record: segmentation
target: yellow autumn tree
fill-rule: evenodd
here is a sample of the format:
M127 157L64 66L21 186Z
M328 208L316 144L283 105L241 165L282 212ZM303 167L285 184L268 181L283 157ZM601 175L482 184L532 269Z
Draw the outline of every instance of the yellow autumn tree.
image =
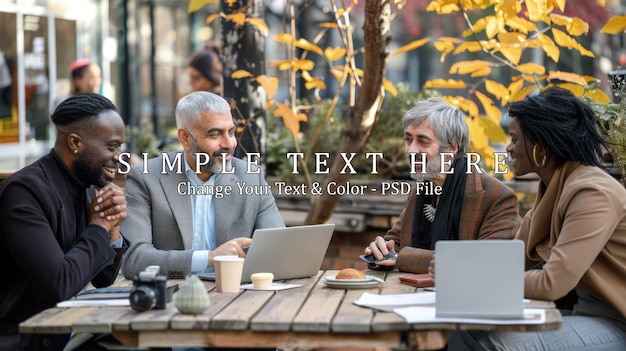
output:
M306 89L318 91L326 88L323 78L315 76L313 72L317 62L323 61L327 65L329 74L337 80L338 86L334 92L331 104L324 119L330 118L332 111L338 106L342 92L347 89L347 98L341 102L345 104L345 126L340 143L337 147L337 154L360 154L373 129L384 98L384 88L395 94L394 86L384 78L388 53L388 47L391 40L390 23L394 16L393 12L400 9L407 0L362 0L364 15L363 27L357 29L352 24L350 15L360 1L355 0L338 3L333 0L329 0L333 20L319 24L320 32L312 42L296 35L296 15L294 1L290 0L285 2L289 20L286 32L277 35L272 38L286 46L288 54L286 59L268 63L287 74L289 97L286 101L274 101L279 80L265 75L255 75L245 70L236 70L229 78L251 80L263 86L268 98L267 108L274 116L282 118L285 126L292 134L296 151L300 153L300 122L306 120L305 109L310 107L298 104L296 93L296 79L304 79ZM207 17L208 24L217 19L224 21L234 21L241 26L253 26L262 32L268 28L262 21L248 18L245 10L247 1L227 1L228 6L241 6L235 14L227 15L225 11ZM316 197L306 223L321 223L329 220L340 198L325 193ZM322 187L331 182L340 186L346 184L352 174L341 171L345 165L343 157L335 157ZM318 45L326 34L332 31L340 38L340 45L322 47ZM310 185L311 181L306 164L307 158L312 156L310 147L299 160ZM190 0L189 11L200 9L213 0ZM354 47L353 34L355 29L363 31L363 47ZM310 145L314 145L321 132L317 129ZM357 67L357 55L362 57L362 67ZM411 48L417 48L420 44L414 44Z
M467 27L461 38L445 37L434 39L434 46L441 53L439 61L444 62L453 56L460 55L478 58L454 63L449 70L449 77L427 81L424 88L455 89L460 93L443 97L450 103L459 107L467 113L470 130L470 137L473 149L483 155L487 167L493 169L493 150L489 142L505 142L506 138L500 125L502 111L508 103L522 99L532 92L558 85L573 92L578 96L585 96L597 102L609 102L608 96L596 86L597 78L564 71L546 71L545 66L532 61L534 56L525 53L538 49L557 64L563 51L575 51L584 56L595 57L594 53L581 45L575 38L585 35L590 27L582 18L563 16L567 0L523 1L481 0L432 0L426 9L441 16L460 14L465 20ZM494 77L500 68L514 72L510 81L497 81ZM606 25L616 30L624 27L624 22L616 18ZM605 6L605 0L595 0L598 6Z
M552 85L558 85L599 102L609 101L608 96L595 86L596 78L565 71L546 71L545 66L535 63L526 52L539 49L555 62L559 62L562 50L576 51L585 56L594 57L593 53L576 40L588 31L589 25L580 18L563 15L567 0L520 1L516 0L432 0L426 9L439 16L460 15L464 18L467 28L461 37L418 38L390 54L401 55L431 43L440 53L441 63L457 55L473 58L451 65L448 76L430 80L423 88L444 89L456 89L460 93L444 97L448 102L461 108L467 115L473 150L483 155L484 165L493 169L493 152L490 142L506 142L506 136L500 124L501 112L509 102L521 99L536 90L542 90ZM338 84L324 119L330 118L332 111L338 105L342 91L347 87L346 128L337 152L361 152L376 122L384 93L396 94L394 84L385 78L390 38L390 23L408 0L353 0L338 3L334 0L327 0L334 21L319 23L320 33L311 41L296 35L294 0L288 0L286 4L289 17L285 31L271 38L285 45L289 54L286 59L268 63L287 75L289 98L285 101L275 101L279 78L266 75L256 75L244 70L236 70L230 78L252 80L263 86L268 98L267 108L276 117L282 118L285 126L292 134L296 152L303 151L305 157L299 160L310 184L306 162L312 150L299 150L300 122L307 119L305 111L311 107L298 104L295 80L303 79L305 88L316 93L327 88L324 77L315 76L314 71L317 63L323 61ZM319 223L328 221L339 199L339 196L319 196L307 218L307 223ZM213 14L207 18L207 23L219 19L257 27L260 32L267 33L269 28L263 21L246 17L244 10L233 15ZM339 174L344 164L337 157L323 185L331 181L341 185L350 178L350 174ZM365 2L365 23L363 28L354 28L351 16L359 1ZM321 46L322 38L330 32L336 33L340 39L339 46ZM502 81L494 78L496 72L503 67L515 72L510 81ZM354 47L354 30L362 30L364 34L364 47ZM190 10L197 9L216 0L190 0ZM309 146L314 145L321 130L313 130L313 139ZM365 65L358 67L356 59L361 54ZM599 6L605 6L604 0L595 0Z

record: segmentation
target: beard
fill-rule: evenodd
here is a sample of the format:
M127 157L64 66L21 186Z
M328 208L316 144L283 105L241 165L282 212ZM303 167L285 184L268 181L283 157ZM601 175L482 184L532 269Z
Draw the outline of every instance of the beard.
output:
M86 151L79 154L74 164L74 169L78 178L87 185L93 185L102 188L111 180L106 177L103 170L104 165L98 164L97 162L90 152Z
M441 163L441 155L437 153L436 157L426 158L426 173L422 173L422 171L416 172L411 172L410 177L414 180L420 182L427 181L431 181L440 173ZM411 162L410 157L409 158L409 162Z
M229 149L220 149L211 154L205 153L200 147L195 138L192 138L190 148L191 153L195 155L200 154L206 154L209 159L207 163L200 166L200 170L204 173L209 173L214 174L223 172L223 165L221 161L219 162L216 161L217 157L220 157L222 153L228 153L233 154L235 150ZM229 159L225 161L225 165L227 169L231 169L231 160Z

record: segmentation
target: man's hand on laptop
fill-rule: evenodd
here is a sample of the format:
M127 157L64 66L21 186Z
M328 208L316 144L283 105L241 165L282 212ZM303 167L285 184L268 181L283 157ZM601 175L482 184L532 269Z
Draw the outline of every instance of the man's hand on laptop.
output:
M244 249L250 246L252 240L251 238L239 237L226 242L215 249L209 252L208 262L208 266L214 266L214 257L216 256L233 255L245 258L246 257L246 253Z

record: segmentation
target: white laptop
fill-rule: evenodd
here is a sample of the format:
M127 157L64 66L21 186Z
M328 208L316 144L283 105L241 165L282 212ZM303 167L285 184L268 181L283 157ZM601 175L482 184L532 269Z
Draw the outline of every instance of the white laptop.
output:
M257 229L253 234L251 244L247 251L244 263L241 283L249 283L251 274L259 272L272 272L275 280L289 279L309 277L317 274L323 261L336 224L320 224L316 225L294 226L277 228ZM197 275L203 279L214 280L214 273L202 273Z
M520 240L454 240L450 241L438 241L435 246L435 276L436 298L436 317L457 318L520 319L524 317L523 305L524 289L524 243Z

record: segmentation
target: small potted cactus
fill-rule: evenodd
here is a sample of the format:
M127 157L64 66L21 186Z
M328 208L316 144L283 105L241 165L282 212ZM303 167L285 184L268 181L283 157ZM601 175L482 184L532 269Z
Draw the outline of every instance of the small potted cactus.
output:
M201 314L209 307L210 301L208 293L206 288L200 279L195 275L190 275L185 280L181 287L180 291L176 294L175 305L178 310L183 314Z

